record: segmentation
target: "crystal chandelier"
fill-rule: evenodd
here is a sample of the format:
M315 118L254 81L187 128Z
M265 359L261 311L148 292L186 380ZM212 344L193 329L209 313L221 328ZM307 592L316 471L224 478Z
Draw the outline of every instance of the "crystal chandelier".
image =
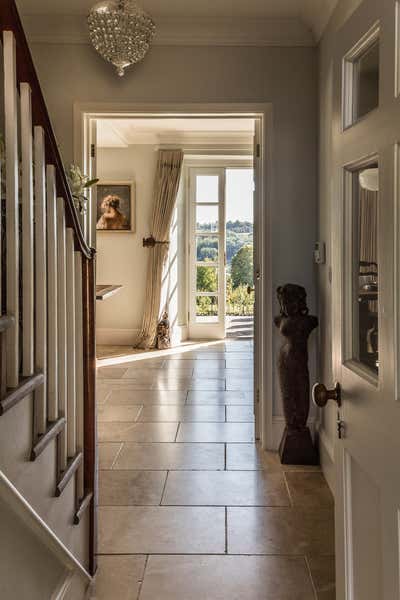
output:
M123 76L125 68L142 60L149 48L155 32L155 25L151 17L133 0L103 0L92 7L88 16L89 34L91 42L95 48L104 59L112 63L116 68L119 76Z

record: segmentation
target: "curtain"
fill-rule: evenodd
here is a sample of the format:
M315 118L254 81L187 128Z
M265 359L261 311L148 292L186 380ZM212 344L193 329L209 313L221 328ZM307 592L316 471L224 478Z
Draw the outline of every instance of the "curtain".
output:
M377 222L378 194L377 192L364 189L360 189L360 208L359 212L360 218L359 226L360 236L360 261L371 262L377 263ZM361 272L371 270L371 266L367 267L361 267Z
M378 217L378 192L361 188L359 200L359 258L360 262L375 263L375 264L360 265L359 275L362 282L373 281L377 283L377 274L378 251L377 247ZM374 313L378 311L378 303L375 299L368 302L369 310ZM374 271L376 275L366 275Z
M148 248L149 255L148 269L146 283L146 302L142 325L136 344L138 348L150 348L155 346L157 325L159 317L163 268L169 251L169 233L177 196L183 161L183 150L159 150L154 187L154 201L151 225L151 236L156 242L154 246Z

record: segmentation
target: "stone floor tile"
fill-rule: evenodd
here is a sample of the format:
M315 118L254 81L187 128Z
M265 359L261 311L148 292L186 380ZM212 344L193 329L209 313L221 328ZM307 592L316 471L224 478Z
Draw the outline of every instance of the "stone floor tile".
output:
M227 422L254 422L254 410L252 405L245 405L241 406L226 406L226 417Z
M98 405L104 405L111 393L111 391L108 387L104 387L100 385L102 384L98 384L96 387L96 400Z
M98 557L98 568L94 585L90 593L89 600L137 600L138 595L143 578L146 561L146 556L120 556L104 555Z
M246 360L236 359L234 355L231 359L230 355L226 360L226 369L231 370L251 373L254 367L253 360Z
M228 553L233 554L270 554L293 555L334 555L334 530L333 511L329 509L279 508L267 508L253 507L237 508L228 508L227 522L228 526Z
M167 473L164 471L142 471L120 470L99 470L99 505L116 506L123 505L159 505L161 500Z
M328 506L333 506L334 499L329 487L322 473L316 472L310 472L290 471L285 473L286 480L288 485L290 495L294 506L313 506L317 507Z
M99 367L97 370L97 379L117 379L122 378L127 370L127 367L117 366L108 366L104 367Z
M172 554L219 554L225 551L225 508L193 507L104 507L99 507L99 554L155 554L159 553Z
M195 444L157 443L151 444L125 443L122 448L113 468L120 469L181 470L191 469L192 470L223 470L225 462L224 459L224 444Z
M329 557L317 556L319 557L307 557L308 564L310 569L311 575L317 594L318 600L336 600L335 583L335 559L333 556Z
M214 392L210 391L202 391L199 390L195 391L189 391L187 395L187 404L200 404L207 405L205 404L216 405L238 405L251 404L253 403L253 399L249 397L243 392L238 391L234 392L218 391Z
M150 556L147 565L140 600L315 600L310 578L303 558L251 556Z
M189 390L216 391L225 391L225 379L209 379L205 377L203 378L193 378L189 384L188 388Z
M249 442L254 441L254 425L250 423L181 423L178 431L177 442L222 442L227 443L232 442Z
M98 443L99 469L111 469L115 460L117 457L120 450L121 450L122 444L121 442L109 442L105 443Z
M141 411L142 406L132 405L128 406L124 405L107 405L103 406L100 406L98 410L98 422L132 422L136 421Z
M221 422L225 421L225 406L202 406L198 405L184 406L177 406L169 405L167 406L146 406L142 409L138 418L139 422Z
M177 423L138 423L98 422L98 438L100 442L113 441L124 441L145 442L149 443L158 442L174 442L178 425Z
M278 454L261 449L259 445L255 444L227 444L226 453L226 469L231 470L277 470L281 471L281 467Z
M162 503L163 505L238 506L291 506L284 478L283 473L275 472L268 473L264 471L217 471L213 472L207 471L182 471L178 472L170 472L168 476Z
M121 390L113 390L107 400L108 405L150 405L172 405L185 404L187 396L187 391L168 391L146 390L141 390L137 391L133 390Z

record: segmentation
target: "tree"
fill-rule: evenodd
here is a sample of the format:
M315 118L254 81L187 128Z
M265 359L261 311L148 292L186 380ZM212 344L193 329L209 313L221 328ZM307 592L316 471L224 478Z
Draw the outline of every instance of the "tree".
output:
M218 286L217 274L217 270L215 267L199 266L197 269L197 292L217 292Z
M241 248L238 251L232 259L231 266L231 275L233 288L239 287L240 285L249 286L253 285L253 245L246 245Z

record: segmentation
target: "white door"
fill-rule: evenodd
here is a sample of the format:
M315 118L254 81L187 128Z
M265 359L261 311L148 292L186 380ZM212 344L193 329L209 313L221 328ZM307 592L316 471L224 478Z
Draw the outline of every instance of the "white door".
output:
M189 168L190 226L189 258L190 264L190 300L189 319L190 337L196 339L223 339L225 335L225 298L226 294L225 269L225 169L217 167Z
M400 520L400 456L399 319L399 191L394 184L399 175L398 146L400 139L400 99L395 97L395 1L365 0L337 34L335 40L337 52L334 63L334 117L332 126L334 183L332 195L332 247L333 373L341 387L342 404L336 408L331 399L326 410L337 410L335 517L337 580L337 600L398 600L400 596L399 542ZM319 388L320 403L325 399Z

